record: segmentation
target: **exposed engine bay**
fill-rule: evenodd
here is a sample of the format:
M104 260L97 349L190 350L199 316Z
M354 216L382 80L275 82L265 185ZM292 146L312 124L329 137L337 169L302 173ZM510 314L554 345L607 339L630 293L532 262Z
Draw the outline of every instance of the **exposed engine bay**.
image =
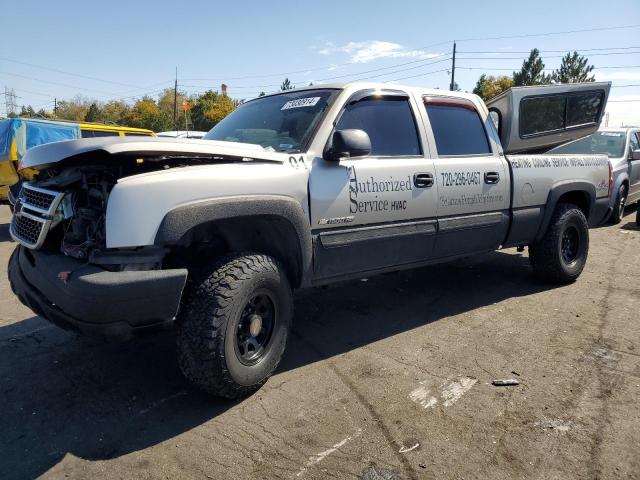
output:
M250 159L231 157L171 157L133 158L129 156L109 156L108 160L96 165L95 155L91 165L77 159L43 169L31 183L25 185L19 199L17 218L24 215L32 225L20 231L20 223L14 222L19 241L30 248L61 252L67 256L89 263L102 265L110 269L124 269L129 270L158 268L167 250L155 247L127 250L107 250L105 226L107 204L112 190L120 178L159 170L211 163L245 161Z

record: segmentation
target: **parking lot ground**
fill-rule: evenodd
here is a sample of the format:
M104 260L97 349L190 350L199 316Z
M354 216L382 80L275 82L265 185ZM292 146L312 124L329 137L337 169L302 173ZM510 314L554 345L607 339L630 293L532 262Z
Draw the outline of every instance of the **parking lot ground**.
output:
M640 478L640 235L630 211L620 226L592 229L589 261L581 278L572 285L554 288L533 280L526 254L511 249L472 259L297 292L294 326L283 362L275 375L252 397L236 402L208 398L188 386L178 371L171 332L122 344L108 344L87 340L52 326L23 307L12 295L5 276L0 283L0 478L209 478L213 479L322 478L402 479ZM0 260L4 268L14 245L8 239L8 209L0 211ZM493 387L492 379L517 378L520 386Z

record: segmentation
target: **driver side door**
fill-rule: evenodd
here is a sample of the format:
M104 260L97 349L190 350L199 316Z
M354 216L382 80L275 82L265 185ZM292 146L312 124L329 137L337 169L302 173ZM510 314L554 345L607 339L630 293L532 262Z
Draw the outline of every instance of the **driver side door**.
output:
M344 158L337 162L317 158L312 165L309 182L311 223L314 240L314 277L316 281L371 272L427 260L432 254L437 226L435 218L437 196L433 161L425 153L426 140L416 111L417 106L412 98L404 92L393 91L371 94L364 91L355 94L347 101L335 123L335 130L356 129L366 132L371 140L371 152L368 156L356 158Z

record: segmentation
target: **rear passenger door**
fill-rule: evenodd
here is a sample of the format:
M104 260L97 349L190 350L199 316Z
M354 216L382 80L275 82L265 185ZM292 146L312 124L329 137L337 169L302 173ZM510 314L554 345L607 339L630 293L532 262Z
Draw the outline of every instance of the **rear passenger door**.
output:
M488 119L483 119L473 101L464 98L440 96L424 96L422 100L428 122L437 154L434 159L438 200L437 204L438 230L434 255L440 258L496 249L504 241L509 223L508 210L510 202L510 190L509 171L502 156L492 152L488 131L493 131Z
M419 105L404 92L360 91L350 97L336 119L334 130L359 129L367 133L371 141L371 155L364 157L343 159L338 163L318 159L313 163L309 180L311 223L315 239L314 272L317 280L373 271L422 261L431 257L436 233L436 204L435 173L432 160L424 155L424 130L419 127Z

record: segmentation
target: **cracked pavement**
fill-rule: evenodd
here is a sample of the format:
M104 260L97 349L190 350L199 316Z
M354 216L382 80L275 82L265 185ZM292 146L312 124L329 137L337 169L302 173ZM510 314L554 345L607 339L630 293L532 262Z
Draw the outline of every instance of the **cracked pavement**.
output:
M635 214L628 212L621 225L591 230L590 254L586 269L576 284L553 288L533 281L526 254L512 249L446 264L296 292L294 327L281 367L259 392L237 403L209 398L189 387L178 372L171 332L120 344L97 343L51 326L21 305L11 293L5 274L0 284L0 478L165 478L200 479L341 478L384 479L640 478L640 232L633 223ZM8 238L9 209L0 207L0 260L5 266L14 245ZM490 381L499 378L518 378L519 386L495 387Z

